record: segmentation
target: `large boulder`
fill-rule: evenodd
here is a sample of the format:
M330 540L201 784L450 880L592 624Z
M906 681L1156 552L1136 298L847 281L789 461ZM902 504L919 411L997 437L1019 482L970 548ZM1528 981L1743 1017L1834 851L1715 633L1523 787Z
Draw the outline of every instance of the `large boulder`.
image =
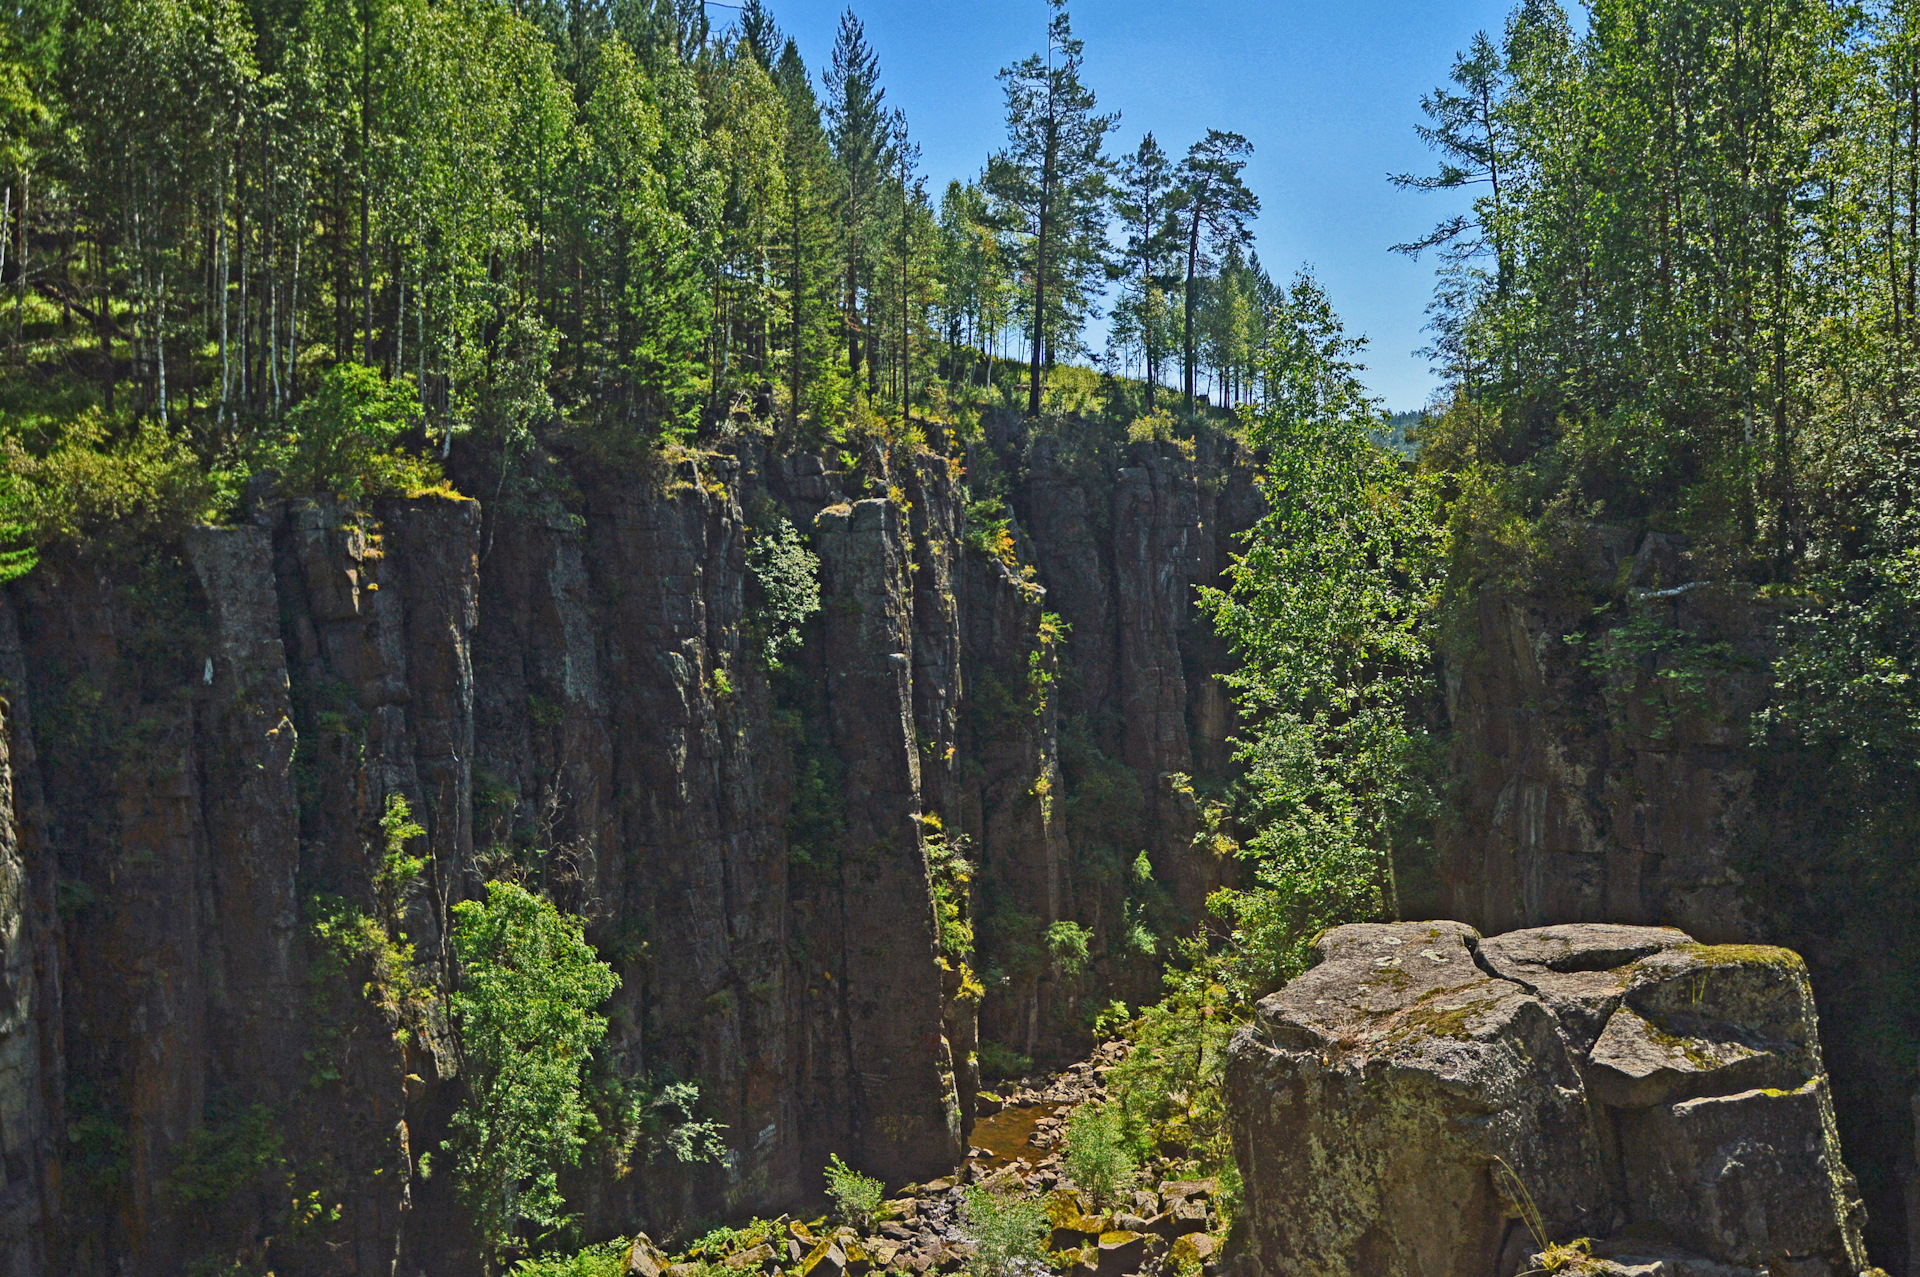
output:
M1254 1267L1275 1277L1507 1277L1529 1266L1540 1244L1579 1240L1608 1265L1653 1264L1646 1271L1853 1277L1867 1269L1855 1186L1840 1157L1805 967L1791 951L1755 946L1701 946L1674 929L1574 923L1482 939L1470 927L1444 922L1352 925L1331 930L1317 942L1315 967L1264 1001L1230 1048L1226 1088Z
M1489 976L1475 964L1476 933L1459 923L1342 926L1320 939L1317 966L1262 1003L1259 1018L1234 1041L1226 1078L1236 1154L1244 1180L1254 1253L1269 1271L1344 1277L1382 1277L1401 1272L1429 1277L1487 1277L1508 1247L1512 1203L1489 1169L1504 1157L1557 1228L1589 1233L1609 1222L1590 1208L1605 1201L1600 1143L1575 1061L1547 1005L1518 984Z

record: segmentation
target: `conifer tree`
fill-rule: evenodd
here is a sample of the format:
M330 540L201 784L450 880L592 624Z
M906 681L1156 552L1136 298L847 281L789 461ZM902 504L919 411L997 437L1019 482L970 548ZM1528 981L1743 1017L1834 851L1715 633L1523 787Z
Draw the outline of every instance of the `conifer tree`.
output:
M818 421L831 414L842 401L843 382L833 365L835 304L831 293L837 276L834 213L836 186L832 160L817 101L796 43L785 40L773 78L786 100L786 132L782 142L783 203L777 258L786 305L785 333L790 424L797 426L803 411L811 411Z
M1174 167L1150 131L1135 150L1121 159L1114 194L1114 211L1126 233L1124 268L1129 280L1128 295L1122 303L1134 312L1130 322L1139 339L1146 366L1146 409L1151 414L1161 369L1163 325L1154 312L1165 303L1151 299L1153 291L1166 286L1170 255L1178 239L1178 229L1173 219Z
M1244 184L1240 175L1252 150L1248 140L1236 133L1210 129L1204 138L1194 144L1179 166L1176 210L1182 221L1186 270L1183 319L1184 367L1184 391L1188 412L1193 410L1196 394L1197 354L1196 312L1199 302L1200 271L1206 267L1205 250L1224 251L1230 247L1243 247L1251 241L1247 222L1259 212L1259 200Z
M842 303L850 379L858 383L864 358L870 395L878 390L878 367L872 352L873 334L861 303L870 307L872 241L882 216L882 188L892 163L892 117L882 105L885 91L879 87L878 59L866 41L863 25L850 8L843 12L826 79L828 135L838 176L838 213L842 247Z
M1030 283L1029 415L1040 413L1043 365L1076 342L1079 325L1091 307L1092 284L1105 265L1105 207L1109 164L1103 143L1119 116L1098 113L1095 94L1082 82L1083 42L1073 36L1066 0L1048 0L1051 11L1046 48L1002 70L1009 144L989 161L987 185L1023 241L1025 270Z

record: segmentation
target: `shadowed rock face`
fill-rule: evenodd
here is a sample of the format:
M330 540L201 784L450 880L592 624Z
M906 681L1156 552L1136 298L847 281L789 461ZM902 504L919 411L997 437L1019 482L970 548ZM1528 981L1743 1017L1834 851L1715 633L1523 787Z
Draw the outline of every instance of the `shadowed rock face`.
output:
M1256 1266L1265 1273L1484 1277L1521 1271L1535 1246L1522 1218L1525 1197L1538 1209L1550 1240L1597 1239L1591 1250L1631 1272L1720 1274L1850 1277L1866 1268L1856 1188L1840 1157L1805 967L1790 951L1752 946L1701 946L1674 929L1572 924L1482 938L1457 922L1354 925L1333 929L1317 944L1318 965L1265 1001L1231 1046L1226 1090Z
M1105 681L1079 712L1122 720L1121 698L1147 695L1157 716L1130 764L1157 779L1223 749L1224 719L1186 703L1212 684L1191 588L1217 570L1222 489L1171 452L1077 473L1053 530L1084 553L1027 571L969 547L961 465L940 455L769 453L745 444L644 475L590 469L490 510L471 500L256 501L249 522L95 562L55 554L0 598L0 1273L180 1272L216 1244L274 1236L266 1263L285 1274L477 1272L471 1235L436 1160L462 1089L447 1022L375 1004L366 960L343 962L312 931L316 897L373 908L379 813L397 794L424 828L422 885L401 921L428 983L447 982L450 910L499 872L520 873L588 923L588 936L620 974L603 1064L627 1082L697 1081L700 1117L726 1126L724 1161L691 1166L643 1147L627 1162L599 1145L565 1187L587 1238L784 1208L817 1191L829 1152L896 1183L949 1172L966 1147L980 988L939 957L928 831L966 840L975 883L1036 926L1076 919L1098 936L1086 977L1042 969L995 983L982 1013L1000 1042L1036 1056L1070 1048L1120 908L1108 878L1083 880L1062 817L1072 797L1058 762L1050 588L1127 623L1128 647L1109 621ZM196 1148L241 1131L262 1111L296 1184L339 1218L295 1235L279 1185L183 1210L176 1187ZM820 560L821 610L781 669L769 669L749 545L775 516L799 528ZM1167 809L1135 846L1177 870L1190 845L1191 815ZM1131 491L1121 529L1085 513Z

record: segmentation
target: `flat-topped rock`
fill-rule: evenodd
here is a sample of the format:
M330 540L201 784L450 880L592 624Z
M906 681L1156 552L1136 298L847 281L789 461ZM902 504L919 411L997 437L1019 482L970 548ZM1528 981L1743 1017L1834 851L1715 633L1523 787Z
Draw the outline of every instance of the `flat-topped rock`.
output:
M1372 1277L1401 1272L1437 1277L1487 1277L1507 1249L1510 1206L1488 1170L1497 1156L1515 1167L1547 1218L1559 1229L1590 1232L1610 1222L1590 1204L1604 1202L1600 1145L1575 1062L1546 1004L1518 984L1490 976L1475 965L1476 932L1456 922L1346 925L1329 932L1315 945L1319 964L1261 1004L1256 1020L1240 1032L1230 1052L1226 1086L1255 1251L1272 1272Z
M1792 952L1761 946L1702 946L1673 929L1573 923L1484 939L1457 922L1352 925L1331 930L1315 944L1316 966L1267 999L1230 1046L1225 1093L1244 1190L1252 1269L1279 1277L1508 1277L1528 1267L1536 1244L1523 1218L1536 1208L1551 1242L1590 1239L1591 1262L1565 1271L1656 1277L1855 1277L1867 1270L1856 1187L1841 1158L1804 965Z
M1626 992L1625 969L1640 959L1693 942L1688 934L1673 928L1581 923L1529 929L1481 940L1478 947L1479 960L1491 973L1529 988L1553 1010L1571 1046L1579 1052L1589 1049Z

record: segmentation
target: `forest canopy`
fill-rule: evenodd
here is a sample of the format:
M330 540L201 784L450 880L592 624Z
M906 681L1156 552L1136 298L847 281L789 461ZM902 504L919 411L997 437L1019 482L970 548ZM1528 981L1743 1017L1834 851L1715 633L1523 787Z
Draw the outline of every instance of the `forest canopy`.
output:
M1099 111L1064 2L1049 4L1041 49L1001 73L1007 139L971 180L930 191L906 117L887 102L879 59L851 9L815 68L757 0L721 30L693 0L623 0L568 6L499 0L331 0L252 6L233 0L33 0L0 18L0 321L8 365L0 400L11 485L0 492L7 571L76 529L61 518L74 448L108 457L159 448L199 473L191 492L154 498L177 521L209 517L263 469L292 489L365 497L430 488L456 440L505 461L545 442L605 454L660 447L757 423L823 438L860 411L940 416L951 405L1043 408L1049 372L1062 361L1100 359L1117 371L1170 375L1166 352L1180 350L1189 405L1209 374L1214 398L1246 398L1260 313L1276 292L1250 253L1244 138L1212 131L1178 162L1148 136L1124 165L1109 153L1118 117ZM315 445L304 433L337 413L389 422L378 447ZM1121 281L1111 350L1090 351L1083 336L1114 278Z

